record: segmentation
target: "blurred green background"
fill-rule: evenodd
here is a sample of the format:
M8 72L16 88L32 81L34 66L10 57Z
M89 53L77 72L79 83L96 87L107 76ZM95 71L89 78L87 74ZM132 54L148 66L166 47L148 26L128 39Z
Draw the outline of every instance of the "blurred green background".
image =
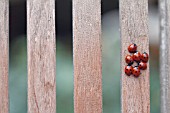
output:
M102 45L103 79L103 113L120 113L120 51L120 44L119 25L118 4L118 0L102 0ZM26 0L10 0L10 62L9 79L10 93L9 91L10 99L10 113L27 113L27 58L26 35ZM56 79L57 83L57 113L73 113L73 73L72 50L72 11L72 0L56 0L56 31L57 35L56 37L57 49L57 53L56 57L57 61ZM151 113L160 113L160 94L159 71L159 21L158 9L156 0L149 0L149 13L150 47L150 69L151 77L150 75L151 91Z

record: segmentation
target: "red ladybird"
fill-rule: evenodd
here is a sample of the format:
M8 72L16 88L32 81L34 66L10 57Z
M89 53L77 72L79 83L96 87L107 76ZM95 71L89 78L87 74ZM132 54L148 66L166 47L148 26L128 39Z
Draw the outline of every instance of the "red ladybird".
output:
M132 73L132 71L133 67L128 65L125 67L125 71L126 75L130 76Z
M148 63L149 56L145 51L141 56L141 60L146 63L147 61Z
M125 60L128 65L132 65L134 61L131 55L127 55L125 59Z
M138 67L142 70L148 69L147 68L147 64L143 62L140 62Z
M140 62L141 58L141 56L140 52L135 52L137 53L134 53L132 57L134 61L139 62Z
M140 73L140 68L137 66L135 66L134 68L133 66L132 73L135 77L140 77L138 76L142 73Z
M133 43L134 44L130 44L128 48L128 51L131 53L135 53L137 50L137 45Z

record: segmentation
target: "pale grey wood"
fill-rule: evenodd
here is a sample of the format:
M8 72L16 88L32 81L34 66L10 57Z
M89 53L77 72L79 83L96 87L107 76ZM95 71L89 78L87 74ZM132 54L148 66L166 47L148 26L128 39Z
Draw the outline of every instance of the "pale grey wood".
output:
M28 37L27 41L28 55L28 113L56 113L56 60L56 55L55 34L55 0L27 0L27 33Z
M8 42L9 38L9 1L7 0L0 0L0 113L7 113L9 112L8 108L9 104L8 93L8 73L9 51L9 40Z
M148 0L120 0L120 21L121 41L121 78L122 76L121 83L121 97L122 109L122 113L150 113L150 93L149 72L149 62L147 63L148 67L144 72L143 70L141 75L137 78L132 75L130 77L125 74L124 69L127 64L125 62L125 56L129 54L130 54L127 49L130 44L132 43L136 43L138 47L138 51L142 53L143 52L147 52L149 55L149 47L148 26Z
M160 36L161 40L160 41L160 74L161 92L161 113L169 113L170 111L170 72L169 74L170 70L170 45L169 47L170 41L170 1L168 0L159 0L160 5L160 32L161 30Z
M102 113L102 71L101 66L102 68L101 57L101 1L99 0L73 0L73 46L74 56L73 54L74 60L74 112L77 113Z

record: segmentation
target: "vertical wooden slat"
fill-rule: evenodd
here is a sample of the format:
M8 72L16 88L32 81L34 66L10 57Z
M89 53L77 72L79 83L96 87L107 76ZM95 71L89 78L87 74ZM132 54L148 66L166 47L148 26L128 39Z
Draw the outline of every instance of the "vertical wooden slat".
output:
M28 47L28 112L31 113L56 113L56 83L55 79L56 73L56 52L55 47L56 49L55 42L55 0L27 0L27 31L28 37L27 41Z
M160 44L160 73L161 89L161 113L169 113L170 111L170 72L170 53L170 45L169 47L170 41L170 1L168 0L159 0L160 5L160 19L161 29L160 39L161 37Z
M132 43L136 43L138 47L138 51L142 53L142 52L146 52L149 53L149 47L148 26L148 0L120 0L120 20L121 40L121 73L122 79L121 81L122 87L121 91L122 95L121 102L122 100L122 113L149 113L150 111L150 94L149 73L149 62L147 63L148 67L147 70L142 71L141 73L142 73L139 78L135 78L135 77L131 75L130 77L126 75L125 74L124 69L127 64L125 62L125 56L129 54L130 54L127 49L130 44Z
M101 54L101 4L100 0L73 0L73 32L74 36L73 41L74 70L74 109L75 113L102 113L102 85Z
M9 59L8 61L9 55L9 45L8 47L9 43L8 41L9 35L9 1L7 0L0 0L0 113L7 113L9 112L8 107L8 103L9 105L8 100L8 63Z

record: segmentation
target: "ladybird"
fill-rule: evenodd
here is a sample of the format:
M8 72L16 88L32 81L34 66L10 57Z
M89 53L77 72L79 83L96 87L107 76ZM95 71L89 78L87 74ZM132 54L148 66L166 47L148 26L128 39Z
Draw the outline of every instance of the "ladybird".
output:
M148 62L149 56L145 51L141 56L141 60L146 63Z
M125 71L126 75L130 76L132 73L132 71L133 67L128 65L125 67Z
M135 77L140 77L138 76L142 73L140 73L140 68L137 66L135 66L134 68L133 66L132 73Z
M125 60L128 65L132 65L134 61L131 55L127 55L125 59Z
M143 62L140 62L138 67L142 70L148 69L147 68L147 64Z
M137 52L133 54L132 57L134 61L139 62L140 62L141 58L141 56L140 52Z
M131 53L135 53L137 50L137 45L133 43L134 44L130 44L128 48L128 51Z

